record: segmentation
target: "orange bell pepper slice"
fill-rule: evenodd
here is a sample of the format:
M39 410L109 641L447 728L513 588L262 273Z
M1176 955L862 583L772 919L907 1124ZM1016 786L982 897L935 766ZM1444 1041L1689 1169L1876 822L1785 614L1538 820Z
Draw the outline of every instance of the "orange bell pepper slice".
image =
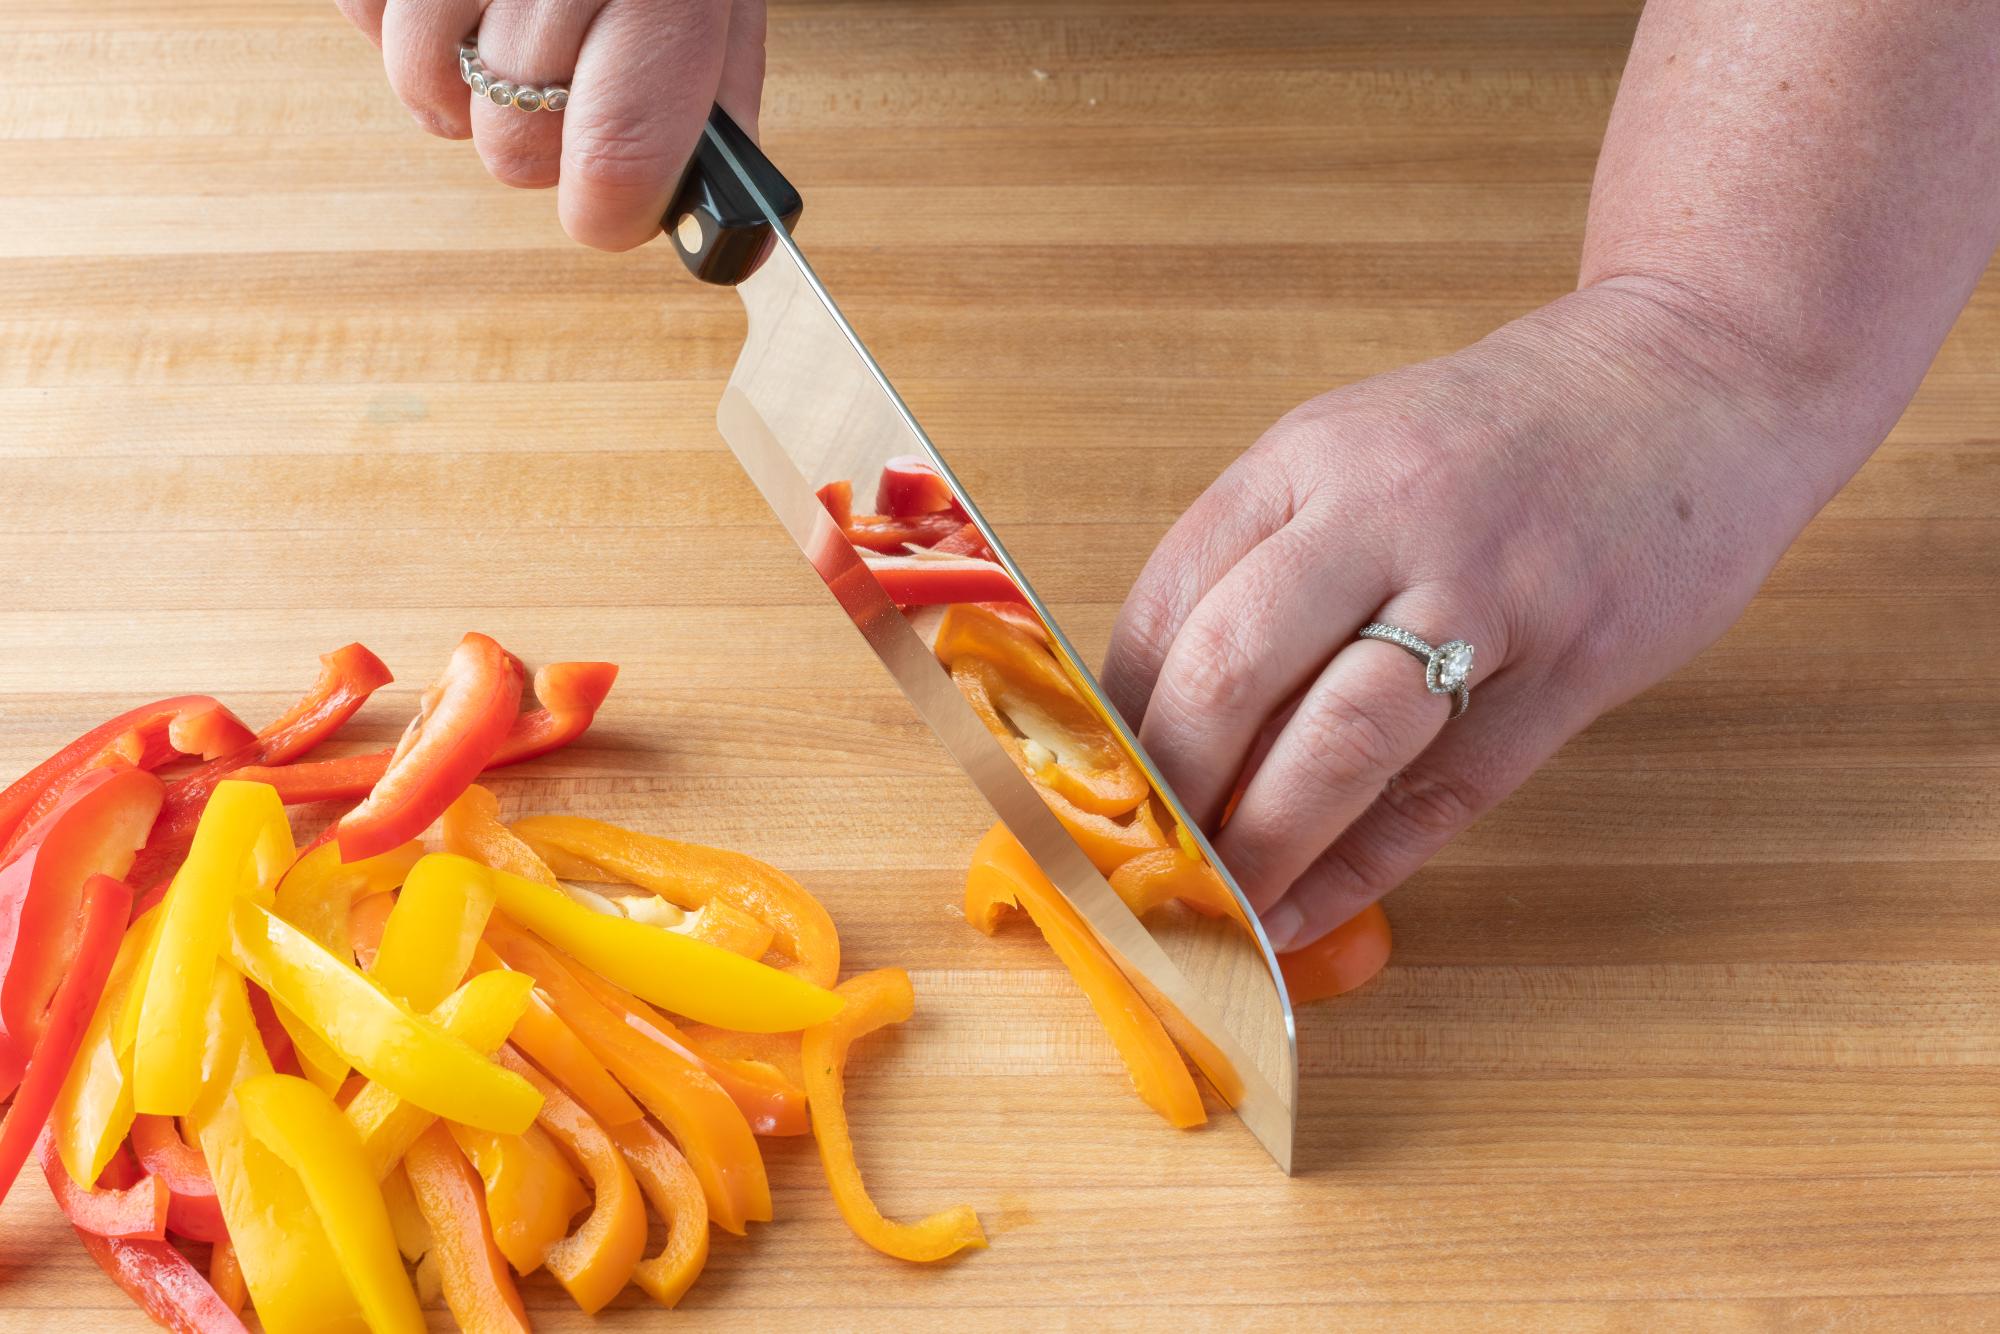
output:
M686 1025L682 1030L684 1039L708 1065L726 1061L741 1066L758 1066L773 1072L803 1093L801 1043L799 1034L749 1034L703 1025Z
M1150 801L1142 802L1125 817L1110 817L1083 810L1054 790L1035 782L1037 790L1044 802L1091 862L1102 874L1109 876L1126 863L1141 854L1172 846L1170 838L1161 825Z
M1085 994L1114 1043L1141 1098L1171 1124L1181 1129L1204 1123L1207 1115L1192 1075L1163 1025L1078 915L1004 825L996 824L982 839L973 857L966 888L965 917L990 936L1007 908L1024 908ZM809 1077L814 1066L809 1054L805 1068Z
M513 1278L491 1232L479 1180L443 1125L433 1125L413 1144L405 1158L409 1188L429 1232L446 1303L459 1327L480 1334L526 1334L531 1326Z
M771 1219L771 1197L764 1163L749 1124L727 1092L693 1057L641 1032L599 1001L555 951L498 915L488 925L488 942L509 967L529 974L557 1012L591 1051L671 1133L700 1176L714 1223L740 1236L749 1222Z
M934 649L982 720L1024 772L1083 811L1114 817L1130 811L1150 795L1150 784L1114 731L1081 695L1048 646L985 608L961 602L946 610Z
M708 1059L688 1038L683 1031L655 1008L586 970L576 970L574 976L597 1000L634 1030L648 1035L660 1045L697 1062L730 1095L757 1135L782 1137L806 1134L810 1127L807 1100L803 1089L766 1064Z
M718 899L768 924L775 931L775 948L793 961L785 970L824 988L832 986L839 973L839 941L832 920L823 907L794 878L748 855L647 835L579 817L537 816L515 822L512 829L539 852L548 849L590 862L619 879L650 890L681 908L693 910Z
M226 1239L213 1245L208 1273L209 1282L215 1293L232 1314L240 1316L248 1300L248 1292L233 1244Z
M647 1229L643 1198L635 1178L617 1144L584 1109L512 1049L503 1049L497 1058L503 1066L529 1081L544 1097L538 1121L591 1176L594 1206L583 1224L547 1252L544 1265L586 1314L595 1314L627 1285L644 1253Z
M910 1225L886 1219L868 1196L855 1156L844 1103L843 1074L851 1043L883 1026L908 1020L914 1009L913 992L906 971L890 967L850 978L838 988L849 1002L844 1011L829 1022L806 1031L802 1040L805 1079L820 1156L839 1212L858 1237L882 1253L905 1260L921 1262L940 1260L967 1248L983 1248L987 1243L976 1213L967 1205L958 1205Z
M516 1272L526 1275L541 1266L549 1249L569 1233L571 1218L590 1205L590 1197L562 1152L539 1125L531 1125L521 1135L501 1135L440 1121L481 1178L495 1244Z
M1379 903L1375 903L1316 941L1300 949L1277 956L1293 1005L1302 1005L1353 990L1377 975L1391 955L1392 937L1389 923Z
M567 869L562 877L604 883L607 872L552 849L538 850L521 839L499 819L499 802L490 791L475 784L447 810L441 821L445 850L546 885L561 887L567 895L593 910L647 923L752 959L761 959L774 939L774 929L718 898L690 913L656 894L607 896L564 886L541 852L548 851L561 858ZM580 875L569 873L579 866L584 867Z
M607 1128L616 1128L641 1119L645 1113L539 993L531 993L526 1010L514 1027L510 1040ZM475 968L502 969L506 965L482 943L475 957Z
M1206 916L1228 916L1242 921L1241 909L1215 870L1178 847L1169 846L1136 855L1109 873L1108 883L1135 916L1143 917L1167 902L1178 900Z
M668 1226L667 1236L659 1253L638 1263L631 1279L663 1307L673 1308L700 1276L710 1249L706 1199L694 1170L677 1148L651 1123L640 1120L611 1132L648 1201Z
M389 1173L379 1179L379 1184L399 1251L407 1262L414 1264L432 1249L434 1240L428 1223L418 1205L404 1164L399 1162ZM434 1120L426 1132L439 1128Z

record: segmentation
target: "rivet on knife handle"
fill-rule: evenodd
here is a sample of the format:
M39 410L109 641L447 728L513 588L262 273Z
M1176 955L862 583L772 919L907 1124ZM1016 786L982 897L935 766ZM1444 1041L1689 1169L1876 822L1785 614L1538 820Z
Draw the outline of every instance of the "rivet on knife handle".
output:
M698 279L718 285L735 286L753 273L771 247L771 229L763 209L728 163L732 156L790 231L804 207L799 193L720 106L714 106L662 224L684 264Z

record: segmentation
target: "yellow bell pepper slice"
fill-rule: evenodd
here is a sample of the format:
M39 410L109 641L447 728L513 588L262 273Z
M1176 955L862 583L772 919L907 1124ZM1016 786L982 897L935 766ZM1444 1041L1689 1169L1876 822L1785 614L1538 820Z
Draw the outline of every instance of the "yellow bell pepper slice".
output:
M342 960L355 957L349 922L353 903L396 889L423 852L417 842L355 863L340 863L338 846L330 842L305 852L287 871L275 889L274 911ZM304 1074L325 1092L337 1091L350 1070L346 1061L285 1006L273 1005L280 1022L292 1040Z
M157 906L141 916L127 931L115 958L103 992L86 1029L82 1044L51 1110L49 1124L60 1157L72 1181L87 1188L95 1184L130 1129L134 1116L128 1047L121 1051L116 1044L117 1020L128 1007L137 970L154 937L160 919Z
M370 972L379 984L420 1012L432 1010L450 994L464 977L496 900L489 870L462 857L430 855L414 864L384 925L381 943Z
M788 1032L826 1021L839 1011L843 1002L837 994L789 973L654 926L592 912L555 889L506 872L491 871L500 911L607 979L664 1009L704 1022L750 1032Z
M340 1266L374 1334L425 1334L426 1322L403 1264L388 1211L357 1135L328 1096L303 1079L276 1073L254 1076L236 1086L234 1094L249 1132L298 1175L327 1236Z
M216 971L206 1020L202 1090L188 1118L215 1183L218 1202L248 1288L264 1330L277 1333L365 1330L361 1309L341 1273L329 1241L296 1174L248 1132L232 1089L242 1081L272 1072L269 1059L259 1039L241 976L226 965Z
M177 1116L188 1112L199 1091L203 1019L218 961L227 941L230 908L240 894L264 895L294 858L289 825L278 793L267 784L226 781L217 784L198 824L187 859L162 904L161 924L141 1005L133 1059L133 1095L136 1112Z
M983 1248L987 1242L975 1212L968 1206L958 1205L910 1225L885 1219L868 1195L856 1161L844 1103L843 1072L851 1043L885 1025L906 1021L913 1012L915 998L906 971L892 967L851 977L838 988L850 1003L835 1021L806 1031L803 1037L804 1072L816 1141L837 1208L857 1236L886 1255L917 1262L939 1261L965 1248Z
M497 1131L515 1134L532 1122L540 1103L539 1094L519 1076L502 1069L462 1041L444 1033L383 991L376 983L258 904L239 898L230 917L232 955L243 972L305 1020L364 1076L439 1116Z
M399 1252L407 1262L414 1264L430 1251L434 1242L429 1225L418 1204L409 1175L399 1162L392 1171L380 1179L379 1184Z
M968 875L964 916L976 927L990 936L1007 908L1024 908L1085 994L1116 1047L1141 1098L1171 1124L1184 1129L1207 1120L1200 1093L1187 1066L1161 1022L1078 915L1003 824L996 824L979 843ZM810 1078L814 1064L808 1054L805 1070Z
M529 1005L534 979L513 973L493 972L476 976L433 1009L428 1020L447 1035L464 1042L482 1055L492 1055L504 1042ZM346 1107L345 1114L361 1138L379 1178L388 1173L437 1117L435 1112L401 1097L387 1086L372 1081L363 1085Z

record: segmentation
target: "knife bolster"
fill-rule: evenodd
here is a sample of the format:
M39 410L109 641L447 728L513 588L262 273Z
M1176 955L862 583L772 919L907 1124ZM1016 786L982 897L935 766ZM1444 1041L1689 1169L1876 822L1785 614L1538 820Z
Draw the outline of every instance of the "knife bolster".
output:
M789 234L803 209L802 197L743 130L718 106L714 107L662 224L688 271L705 282L733 287L754 272L772 245L770 216L777 217Z

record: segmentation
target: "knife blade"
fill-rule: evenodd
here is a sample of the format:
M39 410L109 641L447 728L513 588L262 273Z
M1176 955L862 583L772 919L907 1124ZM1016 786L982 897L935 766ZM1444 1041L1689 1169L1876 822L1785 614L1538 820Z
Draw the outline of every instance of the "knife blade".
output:
M714 109L664 223L675 249L697 278L736 288L748 316L745 342L718 407L718 429L781 522L913 705L994 810L1103 944L1215 1090L1284 1171L1291 1171L1297 1102L1296 1030L1278 963L1248 902L970 496L840 311L790 235L804 201L720 107ZM1203 918L1177 911L1141 920L1130 911L975 711L815 493L826 482L847 481L866 496L888 460L912 454L929 461L1021 594L1077 688L1135 763L1182 834L1180 846L1212 867L1239 906L1236 917Z

